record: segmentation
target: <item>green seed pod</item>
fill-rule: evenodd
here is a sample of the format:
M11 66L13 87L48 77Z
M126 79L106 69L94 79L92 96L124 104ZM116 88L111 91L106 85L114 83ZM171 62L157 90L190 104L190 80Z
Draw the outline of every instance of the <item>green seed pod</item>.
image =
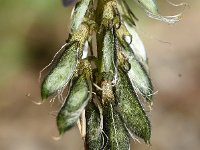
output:
M156 0L135 0L133 1L137 1L142 8L144 8L145 11L148 16L155 19L171 24L175 23L180 20L181 14L181 13L177 15L171 16L164 16L160 15L158 9L157 5Z
M136 29L128 24L127 22L124 22L124 24L131 36L132 37L126 36L124 36L124 40L128 43L126 44L130 44L130 46L134 53L136 58L141 62L144 64L147 64L147 58L146 51L144 47L144 45L141 39L136 31ZM131 41L130 39L131 37ZM132 42L129 42L130 41Z
M87 11L89 7L89 5L91 1L92 0L81 0L78 2L77 3L72 13L71 20L71 28L72 32L78 29L78 28L83 21Z
M64 104L58 114L57 119L57 126L60 133L60 134L64 134L64 132L72 127L77 121L80 115L85 108L85 107L88 103L88 102L91 98L92 94L90 93L92 92L91 85L91 81L87 79L86 75L84 72L83 74L74 79L72 85L71 89L67 98Z
M143 139L147 143L149 143L150 139L151 131L150 123L148 118L145 113L136 95L129 79L125 72L120 69L119 68L118 80L116 87L115 94L117 105L116 109L122 119L130 134L134 134L139 137Z
M128 75L131 81L132 85L136 91L136 92L140 92L146 99L146 100L151 101L152 99L153 91L153 87L150 79L146 70L145 69L144 65L136 59L135 55L133 54L132 50L128 44L123 50L122 48L122 53L127 57L129 64L130 62L131 67L129 71L128 70Z
M147 60L146 53L143 44L141 40L134 29L127 24L126 23L127 27L125 25L121 25L120 29L117 30L117 37L120 42L121 46L123 47L121 52L128 61L129 62L131 67L130 68L128 71L129 79L130 77L133 86L135 90L141 94L149 101L151 101L153 93L153 87L147 71L148 71ZM119 64L124 67L122 68L127 68L125 65Z
M133 59L129 59L129 62L131 66L131 68L128 72L128 75L134 88L136 91L141 93L146 99L147 100L150 102L151 102L153 94L153 87L150 79L142 64L138 61L136 59L132 58Z
M67 46L66 45L65 51L64 51L56 65L44 79L41 86L41 93L42 99L46 99L47 98L56 92L60 89L64 87L69 81L73 75L74 71L76 68L78 61L77 55L78 53L79 46L78 42L73 42L75 43L72 43Z
M108 150L129 150L130 148L130 139L129 134L124 125L121 119L116 111L114 110L113 105L114 104L108 103L107 102L105 106L104 104L103 118L104 116L104 129L106 136L107 134L108 140L107 145L105 145L105 149Z
M113 76L115 71L115 64L114 55L115 57L114 48L114 37L112 31L113 30L107 30L104 35L103 46L101 52L101 58L102 58L101 62L100 71L103 75L103 79L104 78L111 81L113 80Z
M129 50L131 52L129 53L134 53L135 58L142 63L145 67L145 69L148 69L147 64L147 60L146 51L144 47L144 45L142 41L136 31L134 26L129 25L126 21L124 21L124 25L123 23L120 28L117 31L117 37L121 44L124 48Z
M87 107L86 108L86 132L85 145L87 150L100 150L102 146L102 130L100 126L101 126L101 121L99 111L97 107L96 107L92 101L90 102L89 102Z

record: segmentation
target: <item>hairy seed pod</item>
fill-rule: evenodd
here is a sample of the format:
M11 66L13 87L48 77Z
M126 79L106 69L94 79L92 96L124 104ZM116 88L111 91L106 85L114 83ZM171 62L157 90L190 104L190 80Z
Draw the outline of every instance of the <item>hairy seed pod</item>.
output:
M120 115L125 125L130 133L130 134L134 134L139 137L143 139L146 143L149 143L150 139L151 131L150 123L148 118L139 101L138 98L135 93L131 83L128 77L124 71L120 69L119 68L118 80L116 87L115 93L117 104L116 110Z
M78 28L83 21L87 11L89 9L89 5L91 1L92 0L81 0L78 2L77 3L73 11L72 12L71 19L72 17L71 22L71 28L72 32L78 29Z
M65 51L64 51L56 65L44 79L41 86L41 93L42 99L46 99L47 98L62 88L68 83L72 76L77 65L78 61L77 55L78 53L78 46L79 46L78 42L73 42L75 43L72 43L67 46L66 45Z
M147 101L151 101L152 99L153 91L153 87L150 79L146 70L145 69L144 65L136 59L135 55L133 54L132 50L128 44L126 47L122 49L122 52L128 60L128 63L129 61L131 67L129 71L128 70L128 75L131 81L132 85L136 91L136 92L140 92L146 99Z
M92 92L91 85L91 81L87 79L86 75L84 74L81 75L77 77L78 78L73 79L73 83L70 91L68 96L65 101L64 105L62 107L57 116L57 126L60 134L62 134L67 130L71 128L77 121L80 115L85 108L85 107L88 103L88 102L91 98L92 94L90 93Z
M141 39L136 31L134 27L132 27L126 22L124 22L124 24L130 34L132 39L131 40L130 46L134 53L137 59L141 62L146 65L147 63L147 58L146 51L144 47L144 45ZM124 38L128 45L128 41L127 43L126 38L127 36L124 37Z
M133 52L135 58L140 62L142 63L146 70L148 70L148 65L146 51L144 47L143 43L138 34L136 31L135 27L130 25L125 21L124 20L124 24L122 24L120 28L117 31L117 37L122 47L125 47L123 48L128 49L129 53L132 55ZM127 55L129 55L128 53Z
M138 61L136 59L132 58L133 59L129 59L129 62L131 66L130 70L128 71L128 75L134 88L137 92L139 92L145 97L147 101L151 102L153 94L153 87L150 79L142 64Z
M105 149L108 150L129 150L130 148L130 138L129 134L124 125L121 119L118 114L114 109L114 107L112 103L106 103L106 105L104 105L103 118L104 116L104 129L105 133L108 138L108 141L106 146L105 144Z
M86 108L86 114L85 112L86 118L86 132L85 145L87 150L100 150L102 146L103 143L102 138L102 134L101 123L100 114L98 109L94 104L92 101L90 102L89 102L87 107Z
M107 80L112 81L115 70L115 64L114 55L115 57L114 48L114 37L112 31L113 30L108 30L104 32L103 46L101 52L101 56L102 58L101 62L100 71L103 75L103 78Z

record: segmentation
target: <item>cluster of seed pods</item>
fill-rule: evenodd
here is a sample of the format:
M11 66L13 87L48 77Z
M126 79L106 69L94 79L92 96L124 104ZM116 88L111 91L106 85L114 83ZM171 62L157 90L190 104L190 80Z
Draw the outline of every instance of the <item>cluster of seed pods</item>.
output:
M61 53L58 59L54 61L54 65L48 74L44 79L41 86L41 93L42 99L46 99L53 95L61 94L64 89L68 86L68 91L66 95L61 95L65 98L57 117L57 126L60 134L62 135L77 123L85 143L85 149L90 150L98 150L102 149L109 150L130 150L130 138L139 138L144 140L146 144L150 144L151 128L150 122L146 114L145 105L151 104L152 100L153 90L151 81L149 75L147 59L145 49L142 42L135 29L135 22L138 20L129 7L126 0L79 0L74 7L71 18L71 32L64 49ZM148 16L170 23L173 23L179 20L180 15L174 16L161 16L158 11L157 5L155 0L131 0L144 9ZM75 2L72 0L63 0L63 4L68 5Z

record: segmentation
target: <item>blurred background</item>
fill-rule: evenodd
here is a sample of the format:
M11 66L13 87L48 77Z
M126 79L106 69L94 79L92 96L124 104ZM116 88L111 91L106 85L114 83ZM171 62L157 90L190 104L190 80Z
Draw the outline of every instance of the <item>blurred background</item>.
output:
M69 32L69 23L71 7L65 8L59 0L30 0L10 1L0 0L0 100L0 150L83 150L83 143L76 127L65 134L63 138L57 141L52 138L58 136L58 134L55 122L55 113L58 109L58 103L45 103L39 106L33 103L33 101L40 102L40 86L38 80L39 72L44 66L48 64L57 50L64 44ZM149 62L151 75L155 89L158 93L154 97L154 103L153 110L150 115L152 126L152 138L151 142L152 146L146 146L141 140L141 144L137 142L131 142L132 149L139 150L199 150L200 144L200 40L200 1L196 0L170 0L175 3L186 2L191 6L184 11L182 20L174 25L165 24L147 17L142 10L137 7L132 6L136 15L140 19L137 25L137 29L145 44L149 58ZM174 7L170 5L164 0L160 0L159 3L161 14L169 15L176 14L183 11L183 7Z

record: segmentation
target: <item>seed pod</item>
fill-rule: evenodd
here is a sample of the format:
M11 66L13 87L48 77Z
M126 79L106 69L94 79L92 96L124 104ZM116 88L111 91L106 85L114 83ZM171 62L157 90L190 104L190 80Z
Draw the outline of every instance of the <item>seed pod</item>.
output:
M164 16L160 15L158 9L157 5L156 0L135 0L133 1L137 1L142 8L144 8L145 11L148 16L155 19L171 24L175 23L180 20L181 14L181 13L177 15L171 16Z
M79 26L83 21L87 11L89 7L89 5L91 1L92 0L81 0L78 2L77 3L73 11L72 12L71 19L72 17L71 22L71 30L73 31L77 30Z
M104 37L103 42L103 46L100 53L102 59L101 62L100 71L103 75L103 79L104 78L108 80L112 81L115 70L115 62L114 58L115 54L114 47L114 37L112 31L113 30L107 30L106 32L105 30Z
M129 64L130 62L131 67L129 71L128 70L128 75L131 81L132 85L136 91L136 92L140 92L146 99L147 101L151 101L152 99L153 91L153 87L151 81L145 68L143 64L137 60L128 44L123 50L122 48L122 53L127 57Z
M107 145L105 145L106 148L104 149L113 150L129 150L130 148L130 141L129 134L126 129L121 119L116 111L114 110L113 105L114 104L108 103L107 102L105 106L104 104L104 110L103 114L104 120L104 129L106 136L107 134L108 140Z
M134 88L136 91L141 93L146 99L146 100L151 102L153 93L153 89L151 81L148 75L143 66L140 62L133 58L128 60L130 61L129 62L131 66L131 68L128 72L128 75Z
M64 104L58 114L57 119L57 126L60 133L61 134L62 134L67 130L71 128L77 121L80 115L85 108L85 107L90 99L91 99L91 91L92 93L91 85L91 81L87 79L86 75L84 73L73 80L73 83L71 89L67 98Z
M100 116L99 112L97 108L94 104L93 102L89 102L86 108L86 132L85 145L87 150L100 150L102 146L102 129L99 127L101 126L100 123L101 123Z
M147 60L146 49L145 51L144 45L142 41L139 36L134 27L130 26L127 22L124 22L124 24L131 36L131 41L130 46L134 53L136 58L141 62L144 64L148 63L147 62ZM126 39L127 36L124 37L124 38L127 43L128 44L129 44L127 40Z
M129 49L131 53L134 53L135 58L142 63L145 67L145 69L148 69L147 64L147 58L145 49L142 41L136 31L135 28L125 21L124 20L124 24L122 24L120 28L117 31L117 37L121 44L125 49Z
M42 99L46 99L47 98L56 92L60 89L64 87L69 81L73 75L74 71L75 70L78 63L78 59L79 43L77 42L72 42L74 43L70 43L67 47L66 45L65 51L62 54L60 58L57 60L59 60L55 66L50 72L44 79L41 86L41 93Z
M134 134L139 137L143 139L147 143L149 143L150 139L151 131L150 127L150 123L140 103L139 102L138 97L137 97L129 79L125 72L120 69L119 68L118 81L116 87L115 93L117 104L117 105L116 109L119 114L121 117L125 125L131 134Z

